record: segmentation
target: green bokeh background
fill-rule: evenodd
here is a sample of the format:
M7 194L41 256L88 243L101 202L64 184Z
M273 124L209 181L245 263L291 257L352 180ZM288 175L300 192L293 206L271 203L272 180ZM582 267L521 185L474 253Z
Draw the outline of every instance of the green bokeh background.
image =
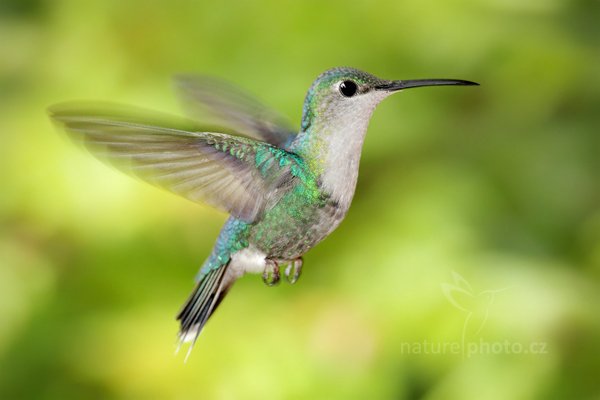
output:
M257 1L253 2L2 0L0 12L0 398L209 399L600 399L600 2L596 1L540 0L355 1ZM240 280L208 325L187 364L173 354L177 328L174 316L192 288L192 277L207 255L226 216L120 175L67 142L51 125L44 110L52 103L76 99L110 100L178 113L169 78L176 72L201 72L233 80L299 123L303 97L312 80L323 70L340 64L357 67L386 78L461 78L481 82L480 88L432 88L408 91L384 101L374 115L365 144L357 193L348 218L332 236L305 256L305 273L297 285L266 288L256 275ZM479 343L474 355L440 349L440 343L464 343ZM511 349L487 349L497 343L510 343ZM435 345L418 351L424 340Z

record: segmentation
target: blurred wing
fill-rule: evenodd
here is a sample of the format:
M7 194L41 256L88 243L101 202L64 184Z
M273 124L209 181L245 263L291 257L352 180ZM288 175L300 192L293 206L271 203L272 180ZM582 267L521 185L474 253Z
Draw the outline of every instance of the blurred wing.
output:
M282 148L286 147L296 135L296 131L292 129L286 119L274 111L268 108L251 95L225 81L212 77L197 75L179 75L174 78L176 90L181 98L187 113L194 119L203 123L217 124L236 133L269 143Z
M95 105L79 103L51 107L49 111L52 119L61 125L73 140L81 143L100 159L150 183L168 190L195 202L204 202L228 212L237 218L251 222L259 216L269 202L275 199L291 183L292 177L288 167L274 161L275 156L284 157L289 153L265 143L219 133L197 132L153 125L158 121L152 117L153 124L143 122L144 118L135 117L136 109L123 113L100 109Z

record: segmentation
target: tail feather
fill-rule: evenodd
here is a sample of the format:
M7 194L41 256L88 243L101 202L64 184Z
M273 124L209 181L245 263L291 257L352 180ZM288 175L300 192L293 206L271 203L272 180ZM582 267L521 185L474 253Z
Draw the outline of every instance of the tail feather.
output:
M193 291L177 316L177 320L180 321L179 345L186 342L191 342L188 354L188 356L198 336L209 318L223 299L232 283L230 282L225 282L225 275L229 265L225 265L217 269L211 271L202 278L197 284Z

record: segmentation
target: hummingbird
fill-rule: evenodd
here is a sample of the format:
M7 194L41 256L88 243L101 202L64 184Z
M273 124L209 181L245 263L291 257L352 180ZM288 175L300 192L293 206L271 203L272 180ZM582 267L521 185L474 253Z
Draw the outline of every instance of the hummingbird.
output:
M270 287L279 283L282 269L288 283L295 283L301 274L304 254L332 233L346 216L355 192L362 149L369 121L376 106L388 96L410 88L447 85L479 85L471 81L450 79L386 80L354 68L338 67L321 73L309 88L304 101L300 130L294 130L283 118L246 92L224 82L203 76L183 75L175 77L175 85L194 121L217 124L220 129L179 128L168 122L133 109L108 110L91 103L66 103L49 107L50 117L75 141L82 144L94 155L134 176L193 201L211 205L229 214L212 250L195 277L195 288L177 315L180 326L178 337L180 345L189 341L188 355L205 325L237 279L248 273L262 274L263 281Z

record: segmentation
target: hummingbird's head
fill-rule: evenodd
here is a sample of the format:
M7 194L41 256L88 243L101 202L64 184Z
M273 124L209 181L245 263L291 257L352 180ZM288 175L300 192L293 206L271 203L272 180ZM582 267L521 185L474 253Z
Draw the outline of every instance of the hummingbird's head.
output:
M340 67L328 70L321 74L312 84L305 99L302 120L302 131L308 130L313 124L318 123L321 130L325 126L331 126L366 129L368 122L373 111L379 102L391 94L406 89L424 86L445 85L478 85L473 82L461 80L437 79L407 80L386 80L378 78L368 73L349 67Z
M362 145L370 118L375 107L385 98L393 93L409 88L437 85L477 85L470 81L433 79L421 80L384 80L357 69L345 67L331 69L321 74L312 84L305 98L300 134L295 138L289 149L305 157L312 169L319 175L322 186L343 208L349 206L355 188Z

